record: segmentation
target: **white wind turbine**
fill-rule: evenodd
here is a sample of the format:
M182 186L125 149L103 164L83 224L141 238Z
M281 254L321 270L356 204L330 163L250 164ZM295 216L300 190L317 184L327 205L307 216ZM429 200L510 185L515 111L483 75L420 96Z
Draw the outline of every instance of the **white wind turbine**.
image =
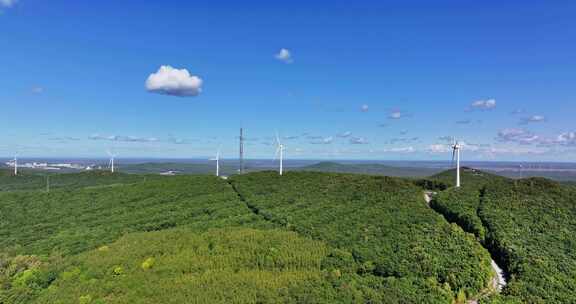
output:
M15 176L18 175L18 153L16 153L13 160L14 164L14 174Z
M115 169L114 164L115 166L114 160L115 162L115 156L116 158L117 154L113 153L109 150L107 150L107 153L110 157L109 164L110 170L111 168L111 173L114 173Z
M462 147L456 139L454 137L453 141L452 150L452 162L453 164L455 158L456 160L456 186L458 189L461 185L460 176L460 151Z
M218 178L220 175L220 161L221 147L219 147L216 154L215 158L209 159L216 162L216 172L215 174Z
M283 162L285 146L282 144L278 135L278 133L276 133L276 143L277 147L276 152L274 157L274 161L279 155L279 175L283 175Z

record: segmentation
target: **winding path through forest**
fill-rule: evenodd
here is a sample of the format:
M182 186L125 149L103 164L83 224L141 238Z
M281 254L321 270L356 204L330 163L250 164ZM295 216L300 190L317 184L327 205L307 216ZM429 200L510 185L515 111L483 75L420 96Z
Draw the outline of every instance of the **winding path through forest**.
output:
M487 296L494 293L500 293L504 287L507 283L505 279L505 275L503 270L495 261L491 256L491 265L493 270L495 274L491 281L491 288L476 297L481 298ZM429 207L432 197L435 193L431 191L424 191L424 199ZM478 304L478 299L472 299L467 302L469 304Z

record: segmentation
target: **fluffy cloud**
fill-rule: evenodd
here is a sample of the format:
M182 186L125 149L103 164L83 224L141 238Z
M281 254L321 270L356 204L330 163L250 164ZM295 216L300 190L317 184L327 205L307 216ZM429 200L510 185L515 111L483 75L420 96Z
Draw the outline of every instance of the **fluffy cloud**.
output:
M486 100L480 100L474 101L471 105L471 109L484 110L490 110L495 108L496 106L496 100L494 99L488 99Z
M543 148L560 147L558 146L571 147L576 147L576 132L567 132L559 134L555 137L551 136L540 136L523 129L510 128L501 130L495 140L502 142L511 142L523 145L534 145Z
M576 132L569 132L565 133L559 134L556 140L557 143L561 145L572 146L576 146Z
M150 74L145 84L146 88L149 92L182 97L196 96L202 92L202 79L189 73L187 69L176 69L170 66L161 66L156 73Z
M283 48L279 50L279 51L275 56L275 58L283 62L288 64L293 62L292 56L290 51L287 49Z
M0 0L0 7L1 7L9 8L15 5L18 1L19 0Z

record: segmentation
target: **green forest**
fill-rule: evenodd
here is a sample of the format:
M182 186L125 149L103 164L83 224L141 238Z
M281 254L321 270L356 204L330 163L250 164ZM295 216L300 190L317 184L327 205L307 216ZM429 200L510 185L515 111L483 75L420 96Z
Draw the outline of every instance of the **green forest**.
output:
M410 179L381 176L318 172L288 172L283 176L267 171L232 176L227 180L207 175L166 176L99 172L50 174L50 192L46 175L26 174L15 177L4 171L0 173L0 304L41 303L419 303L462 303L474 299L484 303L570 303L576 300L576 242L573 237L576 227L575 187L539 178L511 180L465 167L462 189L452 188L453 170L426 178ZM493 290L492 283L495 274L490 265L491 256L506 269L509 283L499 295ZM423 198L426 190L435 191L429 207Z
M483 300L487 303L574 303L576 299L576 241L573 236L576 232L576 188L541 178L530 178L519 180L509 180L501 178L491 178L483 182L479 180L460 189L453 188L442 192L436 196L432 203L433 208L443 214L449 221L457 223L467 231L475 234L478 238L506 270L509 275L508 285L499 296Z

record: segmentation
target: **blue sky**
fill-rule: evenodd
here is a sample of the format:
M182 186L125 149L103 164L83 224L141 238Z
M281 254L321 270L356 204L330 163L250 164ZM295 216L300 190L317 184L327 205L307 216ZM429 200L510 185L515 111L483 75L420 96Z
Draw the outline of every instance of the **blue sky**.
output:
M447 137L455 136L464 142L464 158L479 160L533 160L574 161L576 157L576 17L575 1L346 1L195 1L78 1L0 0L0 155L42 156L105 157L105 149L112 149L124 157L207 157L222 145L224 157L236 157L239 126L246 128L248 157L259 158L273 157L275 129L283 136L288 158L349 159L448 159Z

